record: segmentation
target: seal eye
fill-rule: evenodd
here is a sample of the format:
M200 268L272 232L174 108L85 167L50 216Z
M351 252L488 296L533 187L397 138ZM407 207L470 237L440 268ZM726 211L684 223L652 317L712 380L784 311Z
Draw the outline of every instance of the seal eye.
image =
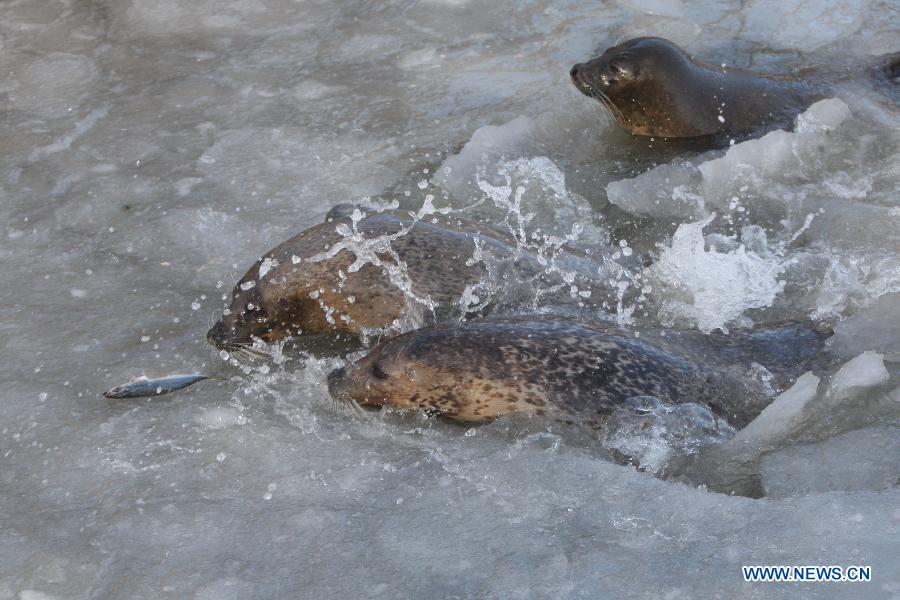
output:
M618 74L622 72L622 70L618 65L614 63L610 63L609 67L612 73Z
M382 380L388 379L389 377L388 373L377 363L375 363L372 368L372 373L375 378Z

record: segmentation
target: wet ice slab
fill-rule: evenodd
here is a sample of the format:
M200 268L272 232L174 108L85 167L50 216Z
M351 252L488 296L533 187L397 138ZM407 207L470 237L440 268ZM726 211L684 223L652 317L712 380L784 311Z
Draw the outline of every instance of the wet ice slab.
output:
M899 590L896 453L900 206L896 107L853 80L803 115L796 128L714 153L667 152L632 141L568 82L571 65L631 35L667 35L700 57L782 73L866 64L874 55L897 50L898 16L877 2L672 2L628 0L612 3L437 0L369 3L262 0L125 2L54 0L10 0L0 18L0 258L5 282L0 288L0 600L73 598L578 597L652 598L893 597ZM534 214L525 230L563 238L578 229L578 243L619 254L598 276L614 291L609 298L585 300L581 316L611 315L644 327L730 328L736 325L813 319L832 329L835 359L793 385L751 426L725 441L704 417L690 421L716 442L689 455L700 460L690 485L664 479L670 459L699 437L672 408L661 422L615 441L643 453L643 471L616 463L598 436L508 420L472 430L406 414L343 414L325 394L325 376L344 360L289 355L286 363L237 367L210 350L204 336L240 275L262 252L316 222L337 202L393 202L413 212L430 202L501 221L511 215L490 196L513 202L520 187L519 215ZM875 580L865 586L744 584L741 564L871 564ZM99 394L133 374L216 372L228 380L158 399L110 403ZM730 496L750 489L769 498Z

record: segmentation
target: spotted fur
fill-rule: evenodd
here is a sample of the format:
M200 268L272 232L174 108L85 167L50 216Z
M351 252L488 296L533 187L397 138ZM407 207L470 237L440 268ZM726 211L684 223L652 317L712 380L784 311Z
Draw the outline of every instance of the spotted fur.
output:
M768 404L772 399L755 383L731 376L706 358L685 336L664 336L645 331L637 332L598 322L578 322L564 319L527 317L472 321L464 324L436 326L414 331L377 345L366 357L328 375L329 390L335 398L355 401L362 405L388 405L399 408L434 411L463 422L485 421L514 412L543 414L564 420L601 419L628 397L648 395L673 403L702 402L736 426L743 426Z

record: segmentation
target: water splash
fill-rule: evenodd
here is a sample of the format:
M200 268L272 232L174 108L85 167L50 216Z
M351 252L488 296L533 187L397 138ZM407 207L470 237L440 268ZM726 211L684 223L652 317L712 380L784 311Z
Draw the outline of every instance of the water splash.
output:
M717 217L714 213L703 220L679 226L669 245L663 247L658 260L648 271L657 288L664 291L660 311L664 322L671 324L678 320L687 320L706 332L716 329L727 331L727 325L742 316L745 310L771 306L777 295L783 291L785 283L779 277L791 261L767 250L764 231L757 229L748 229L741 241L719 236L714 239L718 246L707 248L707 240L702 232Z
M734 436L736 430L725 421L715 415L705 406L694 403L671 404L650 396L638 396L626 400L623 405L615 410L601 430L600 439L603 446L619 452L634 462L642 469L654 473L659 473L673 456L693 454L707 446L723 442Z
M368 214L356 208L350 215L351 224L341 223L336 225L335 230L342 238L325 251L310 257L308 261L317 262L332 258L346 249L355 256L354 262L348 267L348 273L355 273L368 264L379 267L392 284L403 293L406 299L408 319L398 325L403 328L412 328L424 324L423 313L427 311L434 315L437 304L429 295L419 296L413 289L413 283L405 263L393 247L392 242L409 233L417 222L429 215L440 213L446 214L443 209L436 209L430 199L426 199L419 211L409 214L414 218L410 224L400 228L397 232L368 238L359 228L359 224ZM328 319L333 323L333 308L326 306L320 302L321 307L325 310ZM345 278L345 274L339 273L339 290ZM387 256L390 260L385 260L381 256Z
M535 157L498 162L490 177L485 166L476 168L475 182L494 211L486 214L498 221L498 225L507 230L515 244L515 260L526 257L536 263L537 276L533 278L528 307L537 312L545 305L558 303L562 296L582 307L603 305L604 299L598 291L618 290L616 279L634 277L632 272L617 261L623 255L615 254L607 247L609 236L606 230L593 222L593 213L585 200L566 189L564 173L547 157ZM577 250L584 243L594 252L589 256L583 255ZM497 292L489 282L479 286Z

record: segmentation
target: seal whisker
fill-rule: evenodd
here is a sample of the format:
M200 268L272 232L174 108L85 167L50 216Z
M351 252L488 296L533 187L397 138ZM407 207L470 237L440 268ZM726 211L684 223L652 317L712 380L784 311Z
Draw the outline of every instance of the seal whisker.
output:
M579 76L578 80L584 88L584 93L586 97L598 101L590 103L595 106L598 102L601 106L601 113L606 121L609 122L610 116L617 121L621 112L612 102L610 98L599 89Z
M336 416L339 409L352 417L361 418L365 416L365 412L355 399L344 394L331 395L332 405L332 411L334 416Z
M239 350L245 353L245 355L252 356L264 360L269 361L273 360L272 352L259 347L252 343L240 342L234 342L231 344L235 349L235 351Z
M251 366L249 358L245 355L242 349L237 349L229 354L241 365L244 366Z
M271 357L271 353L264 349L258 347L251 344L239 344L239 347L243 350L249 353L260 357L264 357L268 358Z
M361 406L357 402L351 398L349 398L346 404L348 406L352 409L350 413L359 418L365 417L365 412Z
M228 355L229 360L234 361L238 365L243 367L247 366L242 356L239 355L235 352L229 352Z
M617 107L607 95L598 89L594 89L596 96L613 115L617 121L623 124L628 123L624 115L621 110Z
M245 357L252 363L263 362L271 363L273 358L269 355L258 349L250 347L242 347L240 350Z
M243 365L251 368L257 365L262 357L256 355L252 353L246 348L240 348L235 351L235 355L240 356Z
M209 315L207 327L210 328L218 321L222 318L223 314L223 309L214 309Z
M598 111L606 125L609 125L615 118L612 111L604 101L597 97L591 96L588 100L594 110ZM591 101L592 100L599 100L599 102Z

